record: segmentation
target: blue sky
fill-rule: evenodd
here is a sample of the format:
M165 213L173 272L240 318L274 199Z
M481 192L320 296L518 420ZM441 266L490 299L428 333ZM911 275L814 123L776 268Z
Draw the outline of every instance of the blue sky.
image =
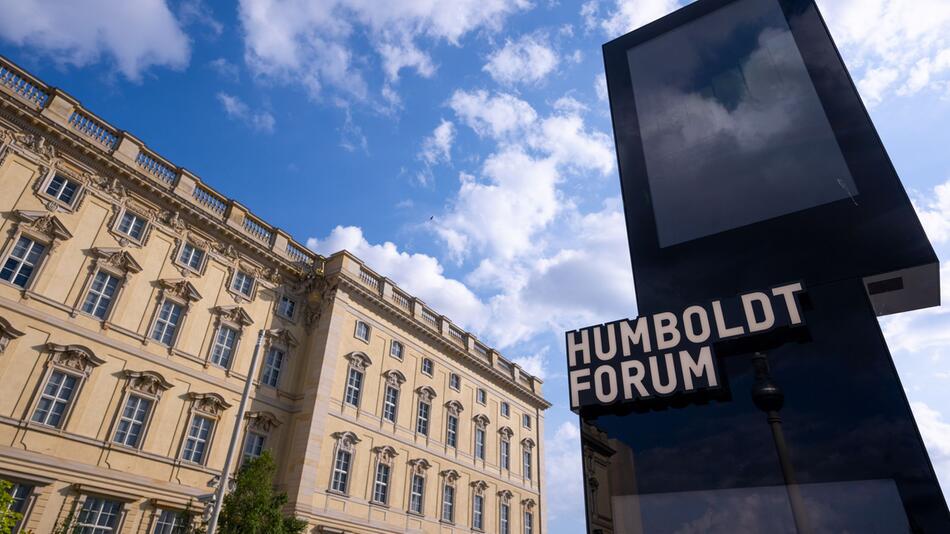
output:
M597 0L582 2L547 0L387 0L242 0L237 4L196 0L92 0L85 2L42 0L0 0L0 52L55 86L62 87L114 125L134 133L156 151L323 253L348 248L398 283L545 379L546 396L554 403L546 422L547 476L551 533L574 533L583 529L577 425L567 408L561 332L574 327L636 314L610 124L602 79L600 44L678 7L677 0ZM950 3L943 0L820 0L825 15L877 127L943 261L944 301L950 300ZM882 324L944 488L950 484L950 306L886 318Z

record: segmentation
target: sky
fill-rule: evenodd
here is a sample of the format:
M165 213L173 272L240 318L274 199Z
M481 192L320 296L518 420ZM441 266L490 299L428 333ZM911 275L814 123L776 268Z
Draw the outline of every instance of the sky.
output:
M584 529L578 426L567 406L563 332L581 326L637 315L600 49L601 44L686 4L675 0L453 0L241 0L236 3L201 0L0 0L0 52L52 85L61 87L115 126L133 133L151 148L324 255L345 248L545 381L544 394L554 405L546 414L545 443L550 533L577 533ZM942 262L943 301L950 303L950 6L946 0L819 0L819 4L868 109ZM881 319L882 326L945 493L950 484L950 305Z

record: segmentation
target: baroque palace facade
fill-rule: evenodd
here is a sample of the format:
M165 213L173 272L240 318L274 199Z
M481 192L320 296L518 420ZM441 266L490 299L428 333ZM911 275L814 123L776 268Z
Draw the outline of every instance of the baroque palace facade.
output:
M344 251L322 258L151 150L129 133L116 129L65 94L0 57L0 385L0 478L14 482L14 507L25 515L18 529L47 534L72 513L86 533L181 533L181 510L204 510L220 476L245 381L254 381L250 402L240 428L238 462L271 449L278 463L277 488L290 496L287 511L310 522L309 532L338 533L427 532L544 533L543 398L538 380ZM257 373L248 377L258 333L263 337Z

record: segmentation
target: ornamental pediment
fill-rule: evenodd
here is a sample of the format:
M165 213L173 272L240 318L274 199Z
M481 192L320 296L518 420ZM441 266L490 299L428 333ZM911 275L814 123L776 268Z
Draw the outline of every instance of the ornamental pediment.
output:
M437 397L436 391L432 387L425 385L427 386L421 386L416 389L417 394L425 401L430 401Z
M7 320L0 316L0 353L3 353L10 342L24 335L25 333L13 327Z
M56 365L65 368L75 370L87 375L96 367L106 362L95 355L91 349L81 345L62 345L50 342L45 345L46 350L52 354L52 362Z
M122 373L129 381L129 387L134 390L143 393L154 396L160 396L162 392L169 390L173 385L164 378L160 373L153 371L136 371L126 370Z
M268 433L275 428L281 425L282 423L276 415L268 411L247 412L245 418L248 422L249 427L265 433Z
M452 414L457 416L459 414L464 410L464 406L458 401L453 399L445 403L446 409Z
M52 240L67 240L71 238L72 234L56 216L44 211L38 211L18 210L14 212L21 229L30 230L34 232L47 237Z
M120 248L97 247L92 249L93 254L95 255L100 265L111 267L124 273L139 273L142 269L141 265L125 250Z
M199 301L202 297L195 287L187 279L165 279L159 280L159 283L165 293L166 296L176 297L186 302L194 302Z
M216 393L201 393L189 392L187 396L192 402L195 410L201 412L214 416L218 416L232 406L222 396Z
M281 328L276 329L271 329L266 331L265 334L271 343L280 345L289 348L295 347L299 344L296 338L291 334L289 330Z
M219 316L223 320L242 326L248 326L253 324L253 320L245 310L239 306L234 305L230 306L216 306L212 311Z

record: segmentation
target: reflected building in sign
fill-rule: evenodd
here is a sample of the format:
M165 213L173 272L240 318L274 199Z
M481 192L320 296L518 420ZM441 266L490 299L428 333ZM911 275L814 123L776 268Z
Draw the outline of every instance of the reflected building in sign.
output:
M796 534L833 532L950 533L950 515L876 318L939 304L939 262L812 0L702 0L603 46L639 312L656 335L650 347L632 330L610 329L621 322L567 332L572 404L581 421L589 531L638 534L763 532ZM713 355L716 374L705 373L701 386L638 396L635 389L644 368L660 385L671 377L649 363L681 355L687 340L698 343L684 349L695 358L707 344ZM786 316L771 316L762 304L777 287L800 287ZM611 331L640 349L610 358ZM578 360L581 333L588 336L595 357L587 369ZM683 379L702 362L683 359Z

